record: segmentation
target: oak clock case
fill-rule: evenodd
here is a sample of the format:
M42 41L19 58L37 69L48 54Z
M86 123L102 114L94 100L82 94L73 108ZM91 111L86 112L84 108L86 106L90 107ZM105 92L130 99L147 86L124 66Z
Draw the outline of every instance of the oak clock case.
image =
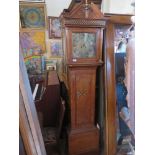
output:
M103 32L105 25L105 21L103 21L103 15L95 4L90 4L90 12L84 8L84 3L83 1L79 4L75 5L71 10L65 11L62 14L61 19L63 27L63 44L65 55L66 71L68 90L69 88L69 98L71 122L70 127L68 134L68 139L69 155L76 155L82 153L94 151L99 151L99 131L96 126L95 117L95 112L96 80L96 71L99 66L103 65L102 58L102 50ZM85 11L87 11L87 15L86 17Z

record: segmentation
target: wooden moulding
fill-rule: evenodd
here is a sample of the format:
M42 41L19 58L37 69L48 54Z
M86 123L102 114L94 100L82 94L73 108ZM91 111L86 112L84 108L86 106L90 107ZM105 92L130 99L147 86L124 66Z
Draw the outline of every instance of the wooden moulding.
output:
M114 50L114 28L113 24L109 23L107 26L106 33L106 50L104 58L105 60L105 71L104 75L105 82L104 80L105 90L105 119L104 121L105 125L104 136L105 150L105 155L115 155L116 151L116 107L115 82L115 75Z
M115 27L115 25L128 25L132 24L131 21L131 16L133 15L124 15L108 14L104 14L106 19L108 19L109 20L106 27L105 40L105 52L104 56L105 68L104 76L105 80L104 84L105 86L105 119L104 121L105 125L104 136L104 140L105 146L104 155L115 155L116 153L117 148L116 131L117 127L116 122L116 97L115 78L115 64L114 47Z
M104 16L105 19L109 20L110 23L117 24L132 24L132 23L131 19L132 15L125 14L127 15L123 14L113 14L105 13Z

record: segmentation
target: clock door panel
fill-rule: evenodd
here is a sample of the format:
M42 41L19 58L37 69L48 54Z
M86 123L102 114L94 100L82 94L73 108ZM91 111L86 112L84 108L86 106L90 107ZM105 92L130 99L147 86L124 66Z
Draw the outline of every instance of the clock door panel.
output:
M94 112L93 104L95 104L94 102L94 98L92 94L94 94L94 88L91 86L95 86L94 83L95 80L94 79L95 77L91 74L86 71L84 71L84 72L80 74L77 71L76 76L76 90L75 88L76 94L76 101L75 103L77 108L76 111L76 116L77 120L76 122L78 127L82 127L90 124L91 126L93 123L94 118L91 116L94 115L93 110Z
M89 70L86 68L87 69L77 70L71 71L70 74L73 78L71 79L75 81L73 82L71 82L71 91L73 95L71 101L72 99L71 111L75 112L74 113L74 120L72 120L75 128L92 127L94 126L94 121L95 103L95 92L96 70L94 69Z

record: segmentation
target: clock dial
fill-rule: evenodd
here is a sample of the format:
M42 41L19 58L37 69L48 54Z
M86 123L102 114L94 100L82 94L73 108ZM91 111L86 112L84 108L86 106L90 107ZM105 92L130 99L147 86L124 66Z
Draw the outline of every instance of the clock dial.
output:
M96 56L96 37L95 33L72 33L72 42L73 54L73 58L92 58Z

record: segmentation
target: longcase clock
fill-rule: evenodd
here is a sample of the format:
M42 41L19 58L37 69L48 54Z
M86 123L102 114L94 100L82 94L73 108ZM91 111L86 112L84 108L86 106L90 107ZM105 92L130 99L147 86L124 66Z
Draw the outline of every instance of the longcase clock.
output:
M64 10L61 15L61 19L63 27L63 43L65 54L66 72L67 80L69 91L70 104L71 114L71 124L68 136L69 155L79 154L91 151L97 151L99 148L99 131L96 126L95 121L95 111L96 77L96 71L98 66L103 65L102 58L102 52L103 34L106 22L104 21L104 17L103 15L96 5L92 3L90 4L85 3L85 1L81 1L83 2L77 4L70 10Z

